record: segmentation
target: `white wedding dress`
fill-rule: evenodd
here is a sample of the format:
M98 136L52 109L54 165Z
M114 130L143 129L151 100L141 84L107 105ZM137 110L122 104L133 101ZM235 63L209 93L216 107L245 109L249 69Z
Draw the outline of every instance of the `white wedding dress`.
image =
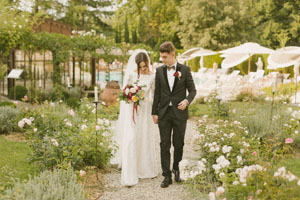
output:
M154 135L156 133L155 129L155 125L153 122L151 114L153 97L155 75L146 75L140 74L138 86L147 85L143 89L145 92L145 99L138 107L138 111L134 113L135 124L133 121L133 104L128 104L123 101L120 102L120 111L115 134L115 139L119 147L119 148L111 162L113 164L118 164L122 167L121 180L121 185L130 186L137 184L139 178L152 178L158 175L155 152ZM130 74L126 83L133 84L137 79L137 73Z

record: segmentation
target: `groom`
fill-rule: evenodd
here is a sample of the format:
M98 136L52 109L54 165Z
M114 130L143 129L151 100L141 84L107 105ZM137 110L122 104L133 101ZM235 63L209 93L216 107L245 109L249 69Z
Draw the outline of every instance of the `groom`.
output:
M192 101L196 95L196 91L190 68L177 62L175 58L175 48L172 42L165 42L159 46L160 56L164 65L156 69L155 86L155 90L152 111L153 122L159 126L160 134L161 163L164 179L160 186L163 188L168 187L172 182L172 176L170 168L170 158L171 136L172 138L174 149L174 159L172 172L175 174L175 181L180 183L179 163L182 159L184 142L184 138L188 116L188 106ZM188 96L186 93L188 90Z

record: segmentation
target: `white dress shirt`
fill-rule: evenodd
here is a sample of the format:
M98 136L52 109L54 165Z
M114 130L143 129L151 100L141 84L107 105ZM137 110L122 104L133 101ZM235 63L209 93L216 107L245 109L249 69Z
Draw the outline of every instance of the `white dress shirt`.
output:
M177 66L177 62L174 62L176 63L172 66L175 66L175 70L173 69L168 70L167 68L167 76L170 89L171 93L174 85L175 79L174 72L175 74ZM172 103L171 100L169 106L172 106Z
M171 93L174 85L175 79L174 73L176 72L177 65L177 62L173 65L175 66L175 70L171 69L172 70L167 70L167 76L170 89Z

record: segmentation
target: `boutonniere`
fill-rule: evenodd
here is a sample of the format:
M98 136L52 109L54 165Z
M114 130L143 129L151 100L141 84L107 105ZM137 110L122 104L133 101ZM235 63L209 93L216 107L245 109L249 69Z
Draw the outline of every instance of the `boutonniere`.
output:
M180 81L181 73L180 71L176 71L173 76L178 78Z

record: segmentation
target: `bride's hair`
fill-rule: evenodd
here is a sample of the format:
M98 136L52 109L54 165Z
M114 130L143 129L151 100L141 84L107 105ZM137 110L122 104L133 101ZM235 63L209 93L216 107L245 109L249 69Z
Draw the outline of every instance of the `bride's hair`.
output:
M135 61L137 65L138 78L140 75L140 63L143 62L145 63L148 68L149 66L149 60L147 54L143 52L141 52L137 54L135 58Z

